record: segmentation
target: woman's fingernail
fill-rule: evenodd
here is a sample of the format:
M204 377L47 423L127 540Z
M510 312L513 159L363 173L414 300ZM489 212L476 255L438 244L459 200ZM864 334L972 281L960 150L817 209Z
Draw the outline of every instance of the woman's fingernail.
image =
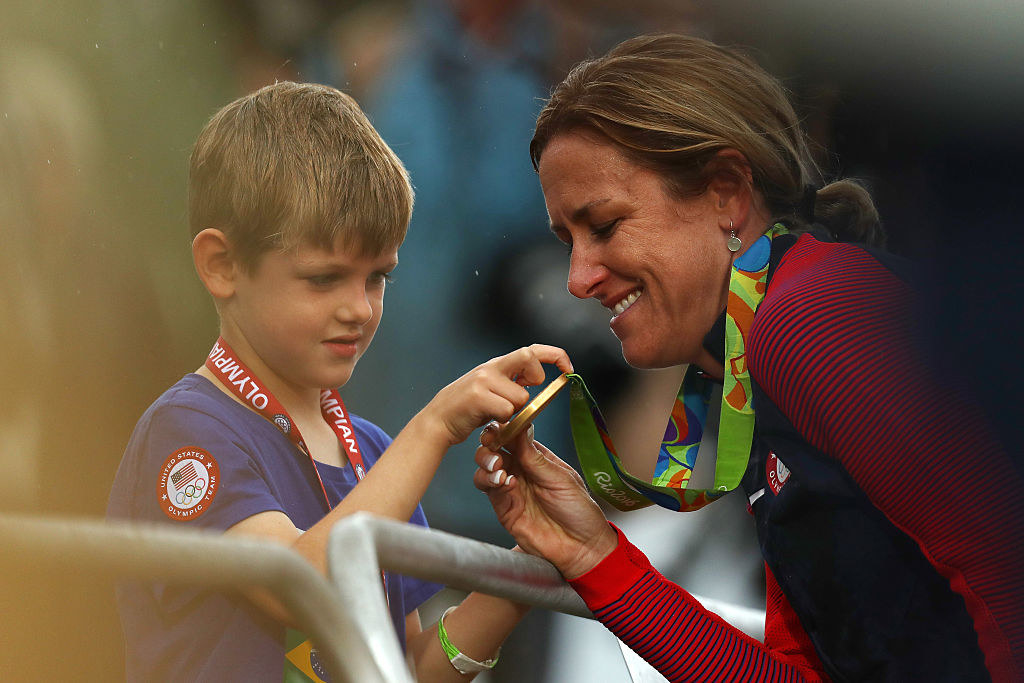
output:
M489 472L494 472L494 467L500 456L494 455L487 461L485 465L485 469Z
M506 479L505 484L506 486L510 486L514 480L514 475L511 475Z
M499 485L501 481L501 478L504 474L502 470L498 470L492 473L491 479L491 483L495 485Z

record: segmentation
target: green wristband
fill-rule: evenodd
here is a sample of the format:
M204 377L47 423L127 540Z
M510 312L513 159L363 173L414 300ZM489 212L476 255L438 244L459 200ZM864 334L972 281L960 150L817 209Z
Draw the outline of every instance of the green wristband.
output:
M498 661L500 654L500 648L493 658L480 662L465 655L449 641L444 624L444 619L455 607L448 608L442 615L437 624L438 637L442 648L453 667L462 674L470 674L492 669Z

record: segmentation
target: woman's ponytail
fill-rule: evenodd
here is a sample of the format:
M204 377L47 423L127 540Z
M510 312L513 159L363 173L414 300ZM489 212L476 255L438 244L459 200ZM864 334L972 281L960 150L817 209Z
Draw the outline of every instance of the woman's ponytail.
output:
M863 186L849 178L833 182L818 190L814 205L814 222L823 225L838 241L863 243L871 246L884 247L886 238L877 210L869 193Z

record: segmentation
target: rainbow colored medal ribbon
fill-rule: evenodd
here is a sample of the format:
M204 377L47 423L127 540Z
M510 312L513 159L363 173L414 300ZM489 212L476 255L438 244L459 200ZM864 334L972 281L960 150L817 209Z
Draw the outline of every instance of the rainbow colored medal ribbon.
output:
M568 375L572 383L570 394L570 424L574 442L585 480L593 493L621 511L640 509L654 503L671 510L688 511L700 509L735 489L741 481L749 460L755 422L750 378L746 360L745 341L753 323L754 315L766 292L772 239L789 231L782 224L775 224L733 262L726 312L724 372L714 481L712 489L688 488L702 438L714 386L691 363L679 389L660 449L653 479L649 482L627 473L618 456L599 408L579 375Z

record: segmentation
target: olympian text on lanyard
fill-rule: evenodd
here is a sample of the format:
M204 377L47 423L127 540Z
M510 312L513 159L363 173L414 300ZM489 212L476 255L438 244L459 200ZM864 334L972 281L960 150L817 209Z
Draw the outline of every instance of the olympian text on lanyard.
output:
M273 424L308 457L321 489L328 511L333 507L313 458L298 429L285 408L238 357L221 336L206 359L205 366L239 399ZM361 481L366 473L363 459L358 446L353 426L337 389L323 389L320 395L321 413L336 435L353 467L357 481ZM318 653L305 635L293 629L287 629L284 677L285 682L305 681L324 682L326 675L315 664ZM387 596L387 581L382 571L386 600Z
M284 407L239 358L221 336L206 359L205 366L218 377L226 388L257 413L270 421L309 458L329 510L333 507L312 457L298 429ZM357 479L361 481L365 475L364 463L356 440L355 433L341 397L337 389L323 389L320 396L321 414L334 431L354 469Z

